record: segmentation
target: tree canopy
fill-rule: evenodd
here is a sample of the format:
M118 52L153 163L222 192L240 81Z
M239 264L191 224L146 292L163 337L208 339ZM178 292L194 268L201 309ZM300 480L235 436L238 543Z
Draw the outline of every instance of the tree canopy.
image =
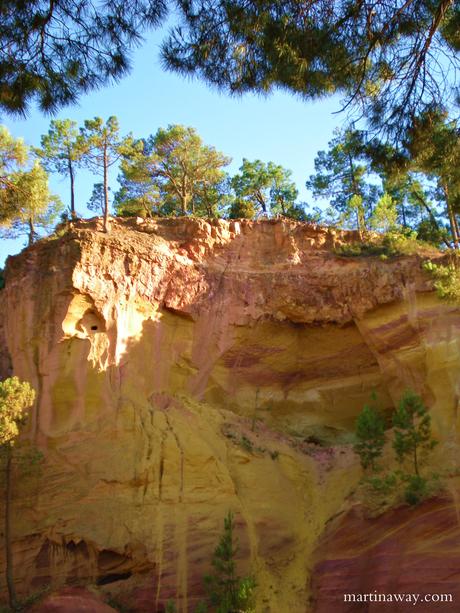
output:
M17 0L4 0L1 5L0 54L0 111L24 114L35 100L43 111L53 111L66 104L75 102L80 94L99 87L126 74L130 67L130 49L140 42L143 31L161 23L167 12L165 0L112 0L108 2L91 3L84 0L35 0L24 2Z
M1 235L9 237L14 237L21 234L28 233L30 245L36 237L36 226L46 227L53 223L62 206L59 198L52 194L49 189L47 173L37 159L30 167L29 160L29 149L22 141L11 136L5 127L0 126L0 219Z
M447 104L457 98L455 71L459 68L460 32L460 6L452 0L401 0L385 1L313 0L307 3L302 0L265 0L254 2L243 0L178 0L180 23L172 31L162 50L165 67L186 74L194 74L229 93L243 93L248 91L269 92L276 88L286 89L309 99L340 92L345 96L345 106L357 106L371 123L394 135L400 135L412 122L413 118L429 105Z
M123 191L117 198L119 210L123 210L125 204L132 209L136 201L140 210L150 207L151 211L159 212L159 200L160 196L167 212L175 214L213 214L219 195L219 186L226 177L223 168L232 160L212 147L205 145L195 129L179 125L170 125L166 129L160 128L155 135L137 144L137 154L127 157L121 165L122 173L121 182Z
M80 133L76 122L68 119L62 120L52 120L47 134L41 137L41 148L35 149L35 153L39 156L45 169L50 172L54 171L65 176L69 176L70 186L70 212L73 219L76 215L75 204L75 176L76 168L81 162L86 150L86 144Z
M22 139L13 137L5 126L0 126L0 223L7 221L11 218L15 210L14 193L17 188L11 177L13 173L17 171L24 166L28 158L28 148Z
M381 232L396 231L416 231L419 238L432 243L458 246L458 223L460 176L458 172L460 149L457 122L438 110L431 110L420 115L406 132L404 140L400 147L396 147L375 136L368 140L365 132L349 128L335 133L327 151L320 151L315 160L315 174L311 175L306 185L312 192L315 199L327 199L329 206L322 218L325 222L366 230L373 229ZM449 222L449 229L444 225Z
M235 194L235 200L232 210L232 217L246 210L251 218L259 211L265 214L279 214L302 218L302 208L295 203L298 196L298 191L291 177L292 172L272 162L265 163L260 160L250 161L244 158L238 173L231 178L231 185Z
M58 215L62 212L63 207L60 198L50 192L48 182L48 174L36 159L30 170L17 171L9 177L14 188L11 191L11 208L14 212L4 224L3 235L12 238L25 234L28 236L28 244L31 245L37 237L37 228L49 229L56 223Z
M0 445L12 445L19 434L19 428L25 418L25 410L29 408L33 403L35 398L35 392L29 383L20 381L18 377L12 377L0 382Z
M82 159L83 163L94 172L102 174L103 181L102 185L104 201L103 215L104 217L104 230L108 232L109 226L108 218L109 212L109 169L121 159L123 155L128 155L131 151L133 141L131 136L121 137L119 131L119 123L117 117L111 115L104 124L103 118L95 117L94 119L85 121L81 134L83 152ZM98 189L95 185L96 192L92 192L95 197Z
M376 184L369 181L369 176L372 172L366 155L362 133L358 131L349 129L344 131L336 131L334 138L328 143L329 151L320 151L315 159L315 174L311 175L306 185L312 192L315 198L327 198L332 210L340 216L341 223L351 222L352 226L362 230L366 228L366 219L370 214L378 196L378 189Z

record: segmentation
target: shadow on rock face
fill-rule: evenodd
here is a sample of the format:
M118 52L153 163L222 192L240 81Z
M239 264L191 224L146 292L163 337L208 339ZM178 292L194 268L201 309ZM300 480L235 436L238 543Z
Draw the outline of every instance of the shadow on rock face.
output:
M116 610L106 604L96 595L83 588L66 588L58 592L49 595L40 603L34 606L29 613L115 613Z

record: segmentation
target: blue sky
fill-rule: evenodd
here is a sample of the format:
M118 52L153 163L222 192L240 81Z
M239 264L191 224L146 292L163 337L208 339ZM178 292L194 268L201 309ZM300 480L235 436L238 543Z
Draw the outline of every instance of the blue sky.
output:
M82 125L84 120L96 116L107 117L114 114L119 118L122 134L133 132L135 137L148 136L161 127L176 123L194 127L206 143L232 157L233 161L228 169L231 173L237 171L243 157L274 162L292 170L294 179L300 192L300 199L311 203L312 199L305 187L305 181L313 171L313 161L318 150L326 148L334 129L344 121L343 114L332 114L340 110L340 100L334 97L315 102L307 102L286 93L278 92L267 97L248 95L233 99L210 88L203 82L189 79L162 70L159 58L159 44L162 38L162 32L156 32L134 53L132 73L118 83L81 97L78 105L62 109L55 118L70 118ZM2 116L2 121L16 138L20 136L29 144L39 146L41 135L47 132L51 118L33 110L25 120L16 120ZM93 183L101 179L81 170L76 179L76 209L86 215L86 205L91 193ZM21 250L27 239L21 238L14 241L0 240L0 267L6 257ZM53 174L50 181L52 190L60 195L67 206L69 202L67 179ZM111 180L112 189L117 189L117 171L113 170Z

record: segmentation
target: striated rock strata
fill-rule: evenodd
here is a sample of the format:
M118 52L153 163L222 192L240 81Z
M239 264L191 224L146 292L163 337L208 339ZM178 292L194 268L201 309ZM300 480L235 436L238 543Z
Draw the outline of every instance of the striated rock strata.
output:
M414 509L410 507L394 509L377 518L366 518L359 508L354 508L335 522L321 539L312 559L318 561L312 574L315 613L327 613L336 610L346 613L357 613L364 610L373 613L383 610L392 613L407 611L412 607L424 613L430 613L438 609L445 611L458 611L460 598L460 525L457 506L454 499L430 499ZM407 601L405 597L416 594L418 602ZM404 598L403 602L393 599L393 594ZM367 603L363 600L367 594Z
M313 565L322 577L330 550L319 546L328 521L343 510L362 473L349 444L354 418L375 390L384 409L391 409L408 386L422 394L431 409L434 428L441 442L436 455L453 475L458 469L459 345L460 310L437 299L417 256L388 259L337 257L332 248L357 236L300 223L279 220L254 222L165 219L153 221L116 221L110 235L98 231L98 221L78 223L61 237L41 242L8 261L5 289L0 292L0 359L3 377L12 372L34 384L39 396L24 434L24 442L36 445L45 455L39 470L16 474L13 518L15 577L21 597L46 587L87 586L135 611L161 611L171 597L181 612L191 611L203 592L202 583L227 510L235 511L239 544L239 572L257 575L257 611L302 613L318 607L319 584L310 585ZM365 554L353 545L356 560ZM357 532L356 517L349 522Z

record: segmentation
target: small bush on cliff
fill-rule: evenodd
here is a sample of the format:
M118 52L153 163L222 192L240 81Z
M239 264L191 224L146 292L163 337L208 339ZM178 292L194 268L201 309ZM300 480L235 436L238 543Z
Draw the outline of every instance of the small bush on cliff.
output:
M424 263L424 270L431 274L434 279L434 286L439 297L442 299L454 302L460 301L460 263L457 255L448 265L438 265L434 264L430 261Z
M234 534L234 516L229 511L224 520L224 530L212 559L213 574L207 575L204 579L209 598L209 603L216 613L237 613L242 612L249 613L252 609L253 593L256 585L254 578L250 576L241 578L237 576L235 558L238 549Z
M361 242L341 245L335 249L335 254L347 257L369 256L394 257L404 255L412 255L418 252L421 248L429 246L427 244L417 240L415 232L402 230L397 230L389 231L383 235L366 239Z
M366 405L356 420L356 435L357 441L354 446L355 452L359 455L362 466L365 470L369 468L374 472L378 469L376 462L382 455L385 442L385 422L383 417L378 410L370 406Z
M405 501L410 504L417 504L430 495L436 488L436 478L433 474L429 478L421 474L420 467L429 453L437 444L431 433L431 419L421 398L409 389L404 394L392 417L393 430L392 448L401 467L396 471L387 470L382 474L378 474L384 469L388 469L377 464L376 460L382 457L385 443L385 421L376 409L366 405L356 421L356 434L357 442L354 447L355 452L360 456L361 464L368 473L363 482L366 498L380 505L384 502L388 503L388 497L396 499L402 495Z
M4 270L2 269L0 269L0 290L4 288L5 287L5 283Z

